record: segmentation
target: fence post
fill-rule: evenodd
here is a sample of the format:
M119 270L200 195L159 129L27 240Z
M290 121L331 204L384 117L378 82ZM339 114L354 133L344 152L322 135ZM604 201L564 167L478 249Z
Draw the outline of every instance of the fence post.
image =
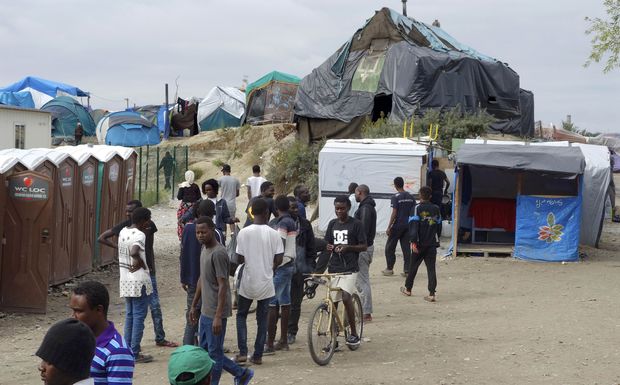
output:
M139 154L139 166L140 170L139 175L138 199L141 200L142 200L142 195L141 197L142 189L142 147L140 147Z
M161 148L157 147L156 154L156 171L157 169L156 176L156 201L158 205L159 203L159 194L160 182L159 178L160 172L159 173L160 153L160 149Z
M175 191L174 187L175 185L175 181L177 165L176 158L176 147L177 146L173 147L173 156L174 164L172 178L171 199L174 199L175 195Z
M148 191L149 170L149 150L150 146L148 145L147 144L146 153L146 168L145 187L145 191Z

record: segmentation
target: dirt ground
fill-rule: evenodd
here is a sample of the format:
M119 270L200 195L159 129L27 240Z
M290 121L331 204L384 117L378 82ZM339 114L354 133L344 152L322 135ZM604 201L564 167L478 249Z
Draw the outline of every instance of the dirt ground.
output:
M359 351L351 352L346 349L336 354L328 366L319 368L310 358L305 335L308 317L318 299L303 302L299 339L288 351L264 358L263 366L254 367L256 374L252 384L398 384L405 383L428 384L620 384L620 338L620 259L617 252L620 241L620 225L607 223L600 249L583 248L587 257L580 263L559 264L522 262L507 258L460 257L454 260L438 262L438 303L425 303L426 272L422 267L414 287L414 297L404 297L398 291L404 280L401 276L383 277L380 272L384 267L384 234L378 237L371 274L374 302L373 322L364 326L364 341ZM52 290L49 296L48 313L44 315L0 314L0 384L36 384L40 381L37 367L39 360L34 354L46 330L52 323L69 315L68 296L71 286L67 285ZM185 295L178 282L178 241L175 230L175 210L171 207L159 206L153 209L153 216L159 228L155 243L158 281L167 339L181 341L184 327ZM144 352L155 355L154 363L137 365L134 384L165 384L170 349L155 347L151 320L149 315L142 344ZM109 317L122 332L124 302L118 295L118 267L112 266L80 278L100 280L108 285L112 299ZM228 325L226 347L236 348L234 317ZM253 341L255 321L250 318L250 345ZM232 384L232 377L224 374L222 384Z

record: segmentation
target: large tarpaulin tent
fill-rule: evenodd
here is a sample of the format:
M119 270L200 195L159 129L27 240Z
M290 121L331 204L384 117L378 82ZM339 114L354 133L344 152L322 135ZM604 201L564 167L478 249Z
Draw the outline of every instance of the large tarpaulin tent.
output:
M77 97L88 97L89 93L84 91L77 87L63 83L48 80L32 76L28 76L13 84L3 88L0 88L0 92L8 92L29 91L31 94L36 108L40 108L46 103L56 97L63 95Z
M250 124L255 125L271 123L284 123L293 121L294 110L294 102L300 80L301 79L296 76L276 71L272 71L254 82L248 85L246 89L246 112L245 121Z
M495 131L523 136L532 136L534 128L533 113L533 93L520 91L518 74L505 64L458 42L439 27L431 26L403 16L387 7L379 11L347 42L325 62L301 80L295 103L295 112L298 118L298 128L300 136L306 139L359 137L361 125L366 117L377 118L382 113L392 121L401 122L430 109L460 106L463 110L474 111L483 108L498 120L492 127Z
M52 115L52 136L57 137L74 137L76 126L79 121L83 128L83 134L87 136L91 136L95 135L95 130L96 126L90 114L76 99L66 96L58 96L41 107L41 110L50 112Z

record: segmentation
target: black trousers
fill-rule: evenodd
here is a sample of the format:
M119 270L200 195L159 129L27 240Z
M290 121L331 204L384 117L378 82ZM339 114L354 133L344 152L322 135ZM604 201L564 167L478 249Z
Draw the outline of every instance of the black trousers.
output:
M407 290L411 291L417 271L423 260L427 268L428 282L428 290L430 295L434 295L437 286L436 269L436 260L437 250L435 246L428 246L424 247L419 247L418 253L412 253L411 262L405 284Z
M301 304L303 299L304 293L304 278L303 273L295 272L292 277L291 284L291 304L289 320L288 325L288 334L296 336L298 331L298 326L301 310Z
M401 249L403 254L403 271L408 273L409 269L411 256L410 244L410 240L408 232L408 227L404 226L399 228L393 228L386 243L385 250L386 262L388 270L393 270L396 260L396 256L395 252L397 244L400 242Z
M439 190L437 190L432 192L432 195L430 201L441 209L440 210L442 217L442 221L443 219L443 212L441 212L442 205L443 199L443 191ZM437 229L437 233L438 237L441 237L442 229L442 223L440 223Z

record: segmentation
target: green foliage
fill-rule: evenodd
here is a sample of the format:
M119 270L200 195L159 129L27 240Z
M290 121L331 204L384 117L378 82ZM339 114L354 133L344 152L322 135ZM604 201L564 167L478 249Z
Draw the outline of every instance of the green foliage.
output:
M190 167L189 169L194 172L196 182L197 180L201 180L204 172L203 171L202 169L193 167Z
M591 40L592 48L590 55L584 66L588 66L593 62L600 63L607 55L606 63L603 72L606 73L615 68L620 68L620 0L604 0L603 4L605 5L607 15L609 19L594 18L586 17L585 19L589 24L589 28L584 32L588 35L593 35Z
M270 165L267 171L267 179L274 183L277 193L287 194L291 193L294 187L299 184L303 184L308 187L313 201L318 197L318 156L320 151L325 144L325 140L309 145L301 141L297 140L291 143L283 143L278 147Z
M214 159L212 162L212 164L218 168L221 168L225 163L225 162L219 159Z
M565 130L576 133L577 134L588 137L594 137L600 135L600 133L596 132L590 132L586 129L581 129L573 123L571 122L562 121L562 128Z

